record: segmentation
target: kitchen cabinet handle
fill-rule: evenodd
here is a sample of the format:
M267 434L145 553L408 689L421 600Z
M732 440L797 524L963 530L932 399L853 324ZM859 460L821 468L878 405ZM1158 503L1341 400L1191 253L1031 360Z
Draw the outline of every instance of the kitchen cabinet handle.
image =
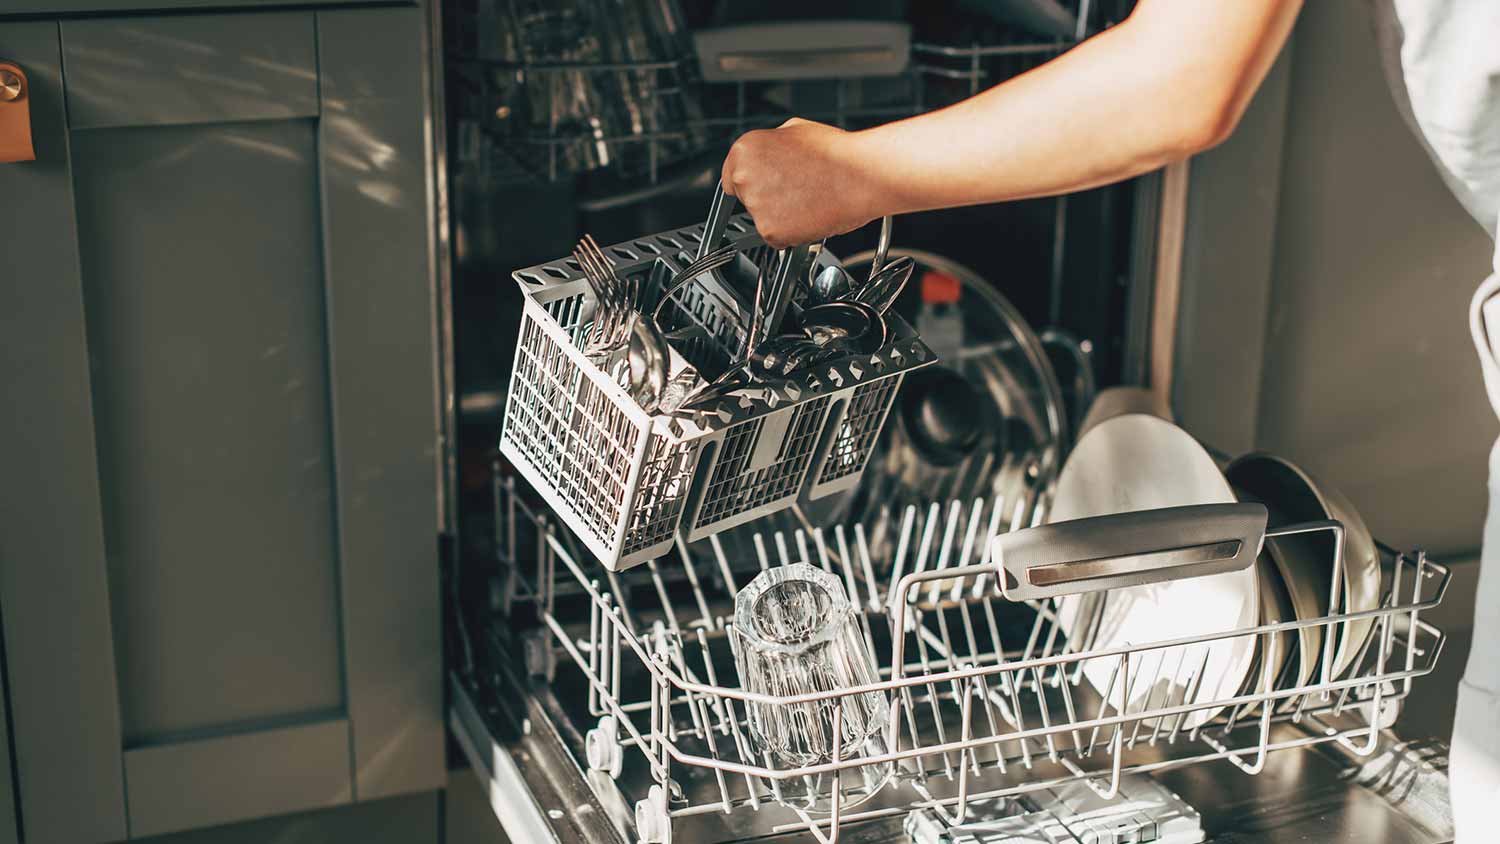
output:
M1241 570L1251 565L1261 549L1267 522L1267 509L1257 502L1184 506L1101 516L1040 526L998 535L993 541L992 554L1004 595L1013 602L1135 586Z
M0 163L35 160L29 106L29 85L24 71L15 63L0 60Z

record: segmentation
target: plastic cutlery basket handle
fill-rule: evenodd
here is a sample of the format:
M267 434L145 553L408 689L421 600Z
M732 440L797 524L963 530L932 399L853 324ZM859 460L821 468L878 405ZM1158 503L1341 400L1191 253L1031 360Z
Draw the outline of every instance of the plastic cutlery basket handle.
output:
M1267 509L1259 503L1193 505L1100 516L1039 526L997 535L990 546L1003 594L1012 602L1129 587L1240 570L1249 567L1258 556L1267 526Z
M718 246L723 237L728 220L733 214L736 204L735 198L724 191L723 183L717 183L697 255L701 259ZM891 216L887 215L881 219L881 229L874 257L871 264L869 277L873 279L885 262L891 241L893 224Z

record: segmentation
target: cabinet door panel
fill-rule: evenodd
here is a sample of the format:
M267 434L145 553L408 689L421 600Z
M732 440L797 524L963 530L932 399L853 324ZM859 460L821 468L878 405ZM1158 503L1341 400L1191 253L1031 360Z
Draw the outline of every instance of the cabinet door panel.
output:
M349 802L349 723L342 718L309 724L131 750L125 754L124 763L129 789L129 816L132 839L221 823L227 818L244 819L337 805ZM263 776L260 771L276 771L275 777Z
M274 8L381 4L392 5L415 5L421 0L9 0L0 10L0 19L10 14L36 16L81 13L99 14L204 10L246 10Z
M424 22L418 9L326 11L317 16L324 115L321 130L328 283L342 553L346 673L354 732L355 792L361 800L441 786L444 781L440 609L436 562L437 453L432 244L429 230L426 135L412 104L421 101L426 71L419 37Z
M15 412L0 415L0 586L25 841L106 842L438 787L444 779L436 519L437 434L423 16L414 7L0 25L0 56L20 62L31 76L38 162L0 166L0 194L23 211L0 228L0 330L6 338L0 381Z
M10 763L11 753L7 692L0 686L0 759L5 763L0 765L0 844L16 844L19 840L19 830L14 799L14 782ZM1 615L4 607L0 607Z
M331 430L314 121L295 120L80 131L73 134L73 158L114 633L125 746L141 746L176 734L231 729L240 723L342 710Z
M70 129L81 129L309 117L318 114L317 90L318 78L313 28L307 13L237 15L231 27L219 15L67 21L62 25Z
M0 165L0 195L14 212L0 230L0 338L0 387L7 405L0 427L0 586L22 821L28 844L117 840L126 835L115 673L84 320L58 30L54 23L0 24L0 55L21 65L27 74L36 161Z

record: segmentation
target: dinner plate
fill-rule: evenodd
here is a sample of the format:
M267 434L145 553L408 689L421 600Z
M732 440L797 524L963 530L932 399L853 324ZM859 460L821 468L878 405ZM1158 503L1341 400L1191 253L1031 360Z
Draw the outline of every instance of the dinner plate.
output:
M1100 423L1114 417L1131 413L1144 413L1156 416L1170 422L1175 421L1170 410L1160 396L1145 388L1134 386L1118 386L1101 390L1093 400L1079 427L1079 439Z
M1176 506L1235 502L1234 493L1208 453L1186 431L1153 415L1130 413L1103 420L1079 440L1060 472L1049 522ZM1103 596L1101 609L1098 595L1069 596L1059 603L1059 621L1074 650L1107 649L1187 637L1229 633L1259 623L1258 577L1253 566L1239 571L1113 590ZM1240 688L1254 655L1254 636L1239 636L1130 657L1126 712L1234 697ZM1087 660L1083 672L1099 694L1118 702L1121 690L1114 688L1119 661L1113 658ZM1214 718L1218 708L1190 711L1176 726L1189 729ZM1171 546L1172 537L1162 537L1163 547ZM1143 665L1153 679L1141 679Z
M1300 555L1289 555L1285 546L1269 539L1262 548L1261 559L1267 560L1280 576L1292 608L1291 615L1281 620L1305 620L1324 617L1328 614L1329 583L1327 570L1300 564ZM1290 655L1295 655L1294 666L1286 679L1288 685L1306 685L1320 665L1325 629L1319 625L1297 628L1295 645ZM1257 501L1267 505L1268 525L1287 524L1287 519L1275 507L1230 481L1240 501ZM1225 472L1233 479L1250 473L1243 466L1235 467Z
M1271 689L1285 688L1294 675L1294 667L1299 664L1297 635L1295 631L1281 631L1276 633L1260 634L1256 637L1251 668L1247 672L1240 690L1241 695L1263 692L1265 688L1265 671L1269 670ZM1263 547L1254 566L1257 575L1259 610L1259 625L1270 625L1296 620L1296 615L1290 593L1268 548ZM1249 706L1244 714L1255 714L1259 708Z
M1234 460L1225 471L1235 488L1268 507L1268 528L1312 521L1334 519L1344 526L1344 576L1339 594L1343 614L1376 609L1380 600L1380 558L1370 531L1354 507L1339 491L1323 483L1289 460L1267 453L1252 453ZM1321 531L1267 539L1267 544L1291 592L1299 620L1328 616L1333 574L1333 533ZM1330 644L1324 627L1307 627L1324 646L1332 646L1332 677L1339 678L1354 664L1371 632L1374 619L1365 618L1335 626ZM1304 683L1321 670L1322 651L1309 660L1304 646L1300 680Z

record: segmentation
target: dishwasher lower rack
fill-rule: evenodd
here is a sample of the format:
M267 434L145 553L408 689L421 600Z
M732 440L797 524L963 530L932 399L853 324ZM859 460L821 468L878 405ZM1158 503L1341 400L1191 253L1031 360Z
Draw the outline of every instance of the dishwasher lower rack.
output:
M797 831L831 844L852 824L927 809L951 824L962 823L972 806L1078 784L1108 799L1125 776L1223 759L1249 776L1260 772L1270 752L1335 742L1353 756L1372 754L1418 677L1433 670L1446 636L1420 616L1443 600L1449 572L1422 554L1386 553L1380 607L1362 613L1345 612L1335 597L1329 616L1110 650L1071 651L1052 602L1011 603L1002 598L989 565L987 535L1041 521L1045 495L1025 502L959 502L891 515L876 524L715 537L631 572L609 572L586 558L540 507L528 506L510 477L496 483L506 601L515 617L534 611L536 626L526 644L526 667L577 701L573 722L589 727L577 762L595 777L609 777L634 807L634 834L645 844L733 839ZM864 614L866 639L880 666L880 680L871 687L825 694L829 701L875 689L890 697L894 737L885 756L780 770L750 748L747 702L758 698L738 688L725 627L735 589L767 566L801 561L816 563L839 575ZM1267 676L1228 698L1132 702L1134 685L1188 669L1213 640L1271 636L1311 625L1328 631L1361 618L1371 619L1372 630L1352 665L1335 677L1326 664L1307 683L1273 686ZM839 773L882 759L895 763L897 773L879 794L854 810L840 810ZM775 802L778 784L792 777L813 777L833 794L834 813L820 816ZM1086 680L1084 667L1094 661L1112 664L1112 680L1101 696ZM1334 528L1324 522L1266 534Z

